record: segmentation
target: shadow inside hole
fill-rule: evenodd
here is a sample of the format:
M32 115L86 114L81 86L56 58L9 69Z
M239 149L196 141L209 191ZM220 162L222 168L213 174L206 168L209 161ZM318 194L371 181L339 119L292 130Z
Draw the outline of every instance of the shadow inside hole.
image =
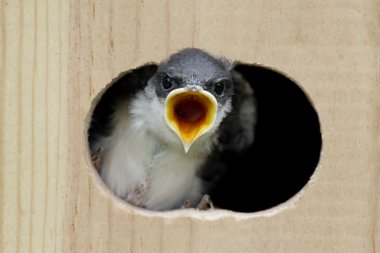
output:
M255 140L252 146L245 152L241 154L230 153L226 152L222 156L223 163L227 166L227 171L210 193L211 199L216 207L242 212L253 212L268 209L286 201L299 192L308 182L318 163L322 144L318 115L305 94L295 83L283 75L272 70L254 65L239 64L234 68L237 72L241 73L250 84L254 90L257 108L257 121L255 129Z
M214 205L219 208L242 212L253 212L268 209L286 201L299 192L308 182L318 163L322 144L318 115L305 94L295 83L285 76L272 70L255 65L237 64L234 70L240 73L249 82L253 89L256 103L257 122L255 128L255 139L253 144L243 153L224 152L221 157L225 172L215 186L208 192ZM117 101L128 100L137 93L157 70L157 65L151 63L119 76L103 93L94 109L88 134L89 146L93 153L97 135L109 135L112 130L110 124Z

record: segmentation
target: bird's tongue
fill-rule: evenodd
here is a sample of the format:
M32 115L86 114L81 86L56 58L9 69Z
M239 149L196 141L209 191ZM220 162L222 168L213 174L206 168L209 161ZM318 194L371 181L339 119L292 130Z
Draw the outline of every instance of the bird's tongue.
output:
M166 121L168 125L181 139L186 151L190 148L191 144L200 136L209 131L215 119L217 107L217 103L214 97L209 93L205 91L198 92L190 91L183 89L178 89L171 92L166 99L165 111Z

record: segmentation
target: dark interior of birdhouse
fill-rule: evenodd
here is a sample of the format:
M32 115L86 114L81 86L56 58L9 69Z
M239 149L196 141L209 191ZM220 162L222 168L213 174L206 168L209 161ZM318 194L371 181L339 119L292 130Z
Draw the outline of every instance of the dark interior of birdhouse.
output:
M313 174L319 161L322 144L319 119L316 111L308 97L300 87L292 80L280 73L264 67L242 64L238 64L235 69L243 75L253 88L255 95L257 110L257 122L255 128L255 141L249 149L240 154L224 154L224 161L228 168L227 172L219 182L217 186L210 192L211 199L215 205L225 209L242 212L253 212L268 209L284 202L296 195L308 182Z

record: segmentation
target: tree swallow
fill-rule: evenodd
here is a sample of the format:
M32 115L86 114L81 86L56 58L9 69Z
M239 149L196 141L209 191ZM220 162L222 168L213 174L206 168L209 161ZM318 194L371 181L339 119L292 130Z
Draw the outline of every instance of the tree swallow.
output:
M254 94L250 86L238 72L234 71L232 62L214 57L200 49L188 48L177 52L159 64L150 64L121 75L102 96L93 113L89 134L89 142L92 155L100 151L99 173L104 182L118 197L136 206L157 211L180 208L185 201L192 206L196 206L202 197L222 171L218 158L226 150L240 151L252 144L254 138L255 110ZM207 175L210 180L205 180L203 175Z

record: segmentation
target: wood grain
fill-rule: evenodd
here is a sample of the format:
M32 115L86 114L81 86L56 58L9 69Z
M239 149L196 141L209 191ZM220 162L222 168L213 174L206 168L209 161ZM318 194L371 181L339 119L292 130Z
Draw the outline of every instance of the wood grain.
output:
M3 252L340 252L380 252L380 116L380 14L377 0L288 1L233 1L225 0L200 1L130 1L112 0L64 1L60 0L10 1L1 0L0 11L0 248ZM119 73L151 61L159 61L178 49L191 46L203 48L213 53L246 62L256 62L279 69L296 80L310 96L320 116L323 138L322 158L313 181L293 203L271 215L264 213L245 215L219 211L214 213L180 212L157 214L132 208L113 197L103 185L92 168L86 145L86 121L94 97Z

